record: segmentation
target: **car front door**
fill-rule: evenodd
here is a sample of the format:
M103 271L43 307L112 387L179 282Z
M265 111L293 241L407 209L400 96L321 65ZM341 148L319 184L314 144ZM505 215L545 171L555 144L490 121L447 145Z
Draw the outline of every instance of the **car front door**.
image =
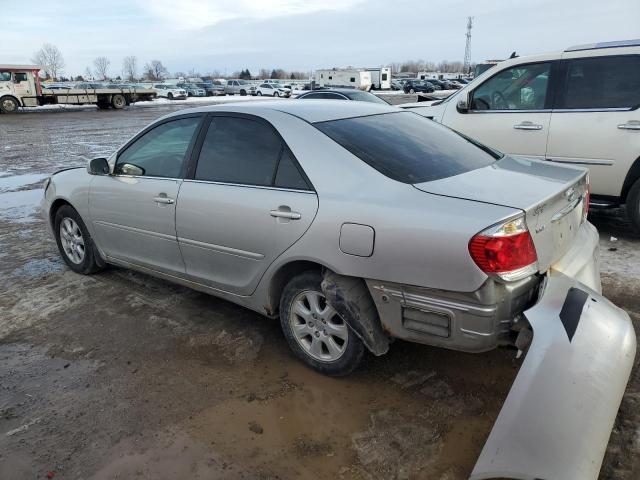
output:
M250 295L255 289L263 273L274 260L301 237L314 219L318 206L317 197L292 153L272 125L259 118L247 116L216 115L211 117L196 163L180 187L176 215L176 231L189 278L217 289L240 295Z
M194 142L195 134L204 116L196 115L169 119L147 130L123 148L117 155L112 174L107 176L94 176L90 188L89 203L91 220L98 246L111 258L168 273L184 273L184 265L177 241L175 227L175 210L179 187L184 175L185 161Z
M559 97L552 113L546 159L556 162L580 165L590 169L591 192L596 195L619 197L627 174L635 160L640 157L640 80L640 55L610 56L595 56L587 58L574 58L585 52L567 52L562 63Z
M550 91L551 61L513 66L498 72L473 90L468 110L460 110L454 102L447 106L441 122L453 129L505 153L539 158L544 160L551 115L551 96Z

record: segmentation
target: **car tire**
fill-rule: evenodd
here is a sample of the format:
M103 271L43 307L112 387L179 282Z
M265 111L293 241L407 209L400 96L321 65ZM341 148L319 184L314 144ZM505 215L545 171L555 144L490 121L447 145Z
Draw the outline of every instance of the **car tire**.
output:
M627 215L629 219L636 231L640 232L640 179L637 179L627 195L626 204Z
M119 94L117 94L112 96L111 105L114 109L123 109L127 104L126 97L125 99L124 95Z
M262 92L258 91L256 95L258 96L262 96Z
M19 105L15 98L8 96L0 98L0 111L3 113L14 113L18 111Z
M410 94L414 94L416 93L414 89L412 87L410 90L409 88L409 92Z
M274 92L273 95L275 97L279 97L279 93L278 92Z
M327 303L321 288L322 277L319 271L308 271L292 278L285 287L282 294L279 308L281 328L289 346L293 352L304 364L321 373L332 376L345 376L354 371L362 361L364 354L364 345L343 319Z
M85 275L95 273L103 268L104 262L98 257L93 241L82 219L76 210L69 205L64 205L56 211L54 219L54 231L57 245L63 259L70 269L77 273Z
M246 90L242 89L244 90L240 90L240 95L242 96L246 96Z
M173 100L174 98L172 93L170 91L167 95L167 99L169 100Z

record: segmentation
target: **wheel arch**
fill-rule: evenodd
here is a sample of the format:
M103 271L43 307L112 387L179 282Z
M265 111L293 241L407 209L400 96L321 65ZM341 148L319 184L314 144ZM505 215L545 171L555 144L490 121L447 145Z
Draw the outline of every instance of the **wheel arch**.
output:
M53 201L49 210L49 222L53 230L55 224L55 216L57 212L62 206L67 205L73 208L77 211L77 209L67 200L63 198L58 198Z
M620 199L622 203L625 203L629 192L632 187L640 178L640 155L633 163L626 176L622 187Z
M304 272L309 271L316 271L321 272L328 267L320 263L308 260L293 260L278 267L276 271L271 277L269 281L269 286L267 294L267 303L264 307L267 314L273 316L277 316L281 297L285 286L291 278Z

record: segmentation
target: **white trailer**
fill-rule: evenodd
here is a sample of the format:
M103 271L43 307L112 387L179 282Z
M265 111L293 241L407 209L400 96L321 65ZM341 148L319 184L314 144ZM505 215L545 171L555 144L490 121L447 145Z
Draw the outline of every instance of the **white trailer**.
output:
M463 73L459 72L451 73L452 72L426 71L421 71L417 73L416 78L422 80L436 79L437 80L455 80L461 78L465 76Z
M371 73L372 89L381 90L387 90L391 89L391 67L378 67L376 68L367 68L366 70Z
M340 87L355 88L363 90L369 90L372 86L372 81L371 72L363 69L322 69L315 72L315 83L321 87Z
M90 104L95 104L101 109L113 108L120 109L136 101L151 100L156 97L156 93L153 89L124 88L70 89L48 89L41 84L39 74L40 67L32 65L0 65L0 113L14 113L21 107L33 107L51 104L69 104L73 105Z

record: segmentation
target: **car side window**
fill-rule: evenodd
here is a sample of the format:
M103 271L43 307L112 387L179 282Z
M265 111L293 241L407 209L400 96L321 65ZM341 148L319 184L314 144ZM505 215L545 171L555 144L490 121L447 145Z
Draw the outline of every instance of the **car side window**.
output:
M14 81L17 83L24 82L22 81L27 81L27 75L28 74L20 72L22 73L15 73L14 76Z
M266 124L246 118L221 116L213 118L206 135L199 157L195 173L195 179L202 180L253 185L271 186L277 163L283 149L282 142L276 133Z
M299 170L294 159L292 157L288 150L285 149L283 152L279 162L275 179L274 186L278 187L305 190L309 189L309 185Z
M545 108L551 62L524 65L519 65L502 71L490 78L474 90L471 108L473 110L541 110Z
M629 56L584 58L569 60L565 80L565 84L556 108L561 109L624 108L632 108L640 105L640 55Z
M181 174L187 151L202 117L191 117L169 121L162 124L149 131L139 138L117 157L114 173L119 174L157 177L178 178Z
M7 71L0 71L0 81L10 81L11 79L11 72Z

